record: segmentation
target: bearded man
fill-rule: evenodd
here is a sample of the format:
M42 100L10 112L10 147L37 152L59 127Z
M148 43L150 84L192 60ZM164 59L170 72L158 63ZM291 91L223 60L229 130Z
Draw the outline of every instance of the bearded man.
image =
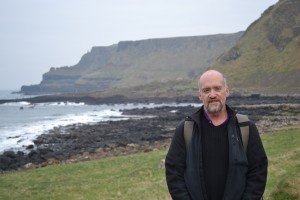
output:
M219 71L213 70L208 70L201 75L198 82L199 88L198 96L204 105L196 112L187 118L194 122L191 140L187 149L184 137L184 119L177 127L173 139L166 157L165 165L166 169L166 179L169 191L174 200L257 200L261 199L265 189L267 177L268 160L256 126L252 121L248 121L249 131L249 137L246 150L244 149L242 139L240 127L237 120L236 113L226 104L226 100L230 93L225 77Z

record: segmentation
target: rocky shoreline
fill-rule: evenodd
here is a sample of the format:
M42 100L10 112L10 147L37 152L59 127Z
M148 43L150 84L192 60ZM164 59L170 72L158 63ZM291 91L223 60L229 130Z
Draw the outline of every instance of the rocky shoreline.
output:
M135 153L152 151L158 149L166 149L170 143L176 125L184 118L199 109L191 106L181 107L170 107L167 106L158 108L148 108L129 110L123 110L124 115L135 115L146 116L142 119L132 119L124 121L117 121L101 122L91 125L83 124L79 124L62 127L55 127L50 131L36 138L33 145L26 147L29 153L8 151L4 152L0 157L0 172L40 167L61 163L70 163L93 159L130 154ZM300 125L300 100L296 97L272 97L251 96L247 97L230 97L227 104L233 105L234 109L243 114L247 114L251 120L255 121L261 133L269 132L282 127ZM182 98L178 103L182 102ZM198 101L193 102L198 103Z

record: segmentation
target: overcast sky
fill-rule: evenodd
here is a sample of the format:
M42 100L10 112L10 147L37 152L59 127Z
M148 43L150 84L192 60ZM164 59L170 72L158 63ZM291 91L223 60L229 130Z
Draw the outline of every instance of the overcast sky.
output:
M270 6L278 2L278 0L173 0L25 0L0 0L0 89L12 89L19 90L22 85L38 84L42 79L42 75L52 67L71 66L78 63L82 55L88 51L94 46L107 46L118 43L120 41L183 36L194 36L224 33L233 33L244 30L254 21Z

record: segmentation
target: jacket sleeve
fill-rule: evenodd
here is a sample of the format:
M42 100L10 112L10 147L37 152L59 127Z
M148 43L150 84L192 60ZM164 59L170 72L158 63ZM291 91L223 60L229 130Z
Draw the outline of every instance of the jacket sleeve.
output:
M183 131L184 127L184 121L182 121L176 129L169 150L167 154L165 163L166 171L166 180L170 194L171 194L173 200L189 200L191 199L186 186L184 178L184 175L186 163L186 150Z
M248 164L247 182L243 197L243 200L260 200L264 192L266 184L267 178L268 159L266 154L260 137L257 128L254 123L250 122L249 131L249 138L247 150Z

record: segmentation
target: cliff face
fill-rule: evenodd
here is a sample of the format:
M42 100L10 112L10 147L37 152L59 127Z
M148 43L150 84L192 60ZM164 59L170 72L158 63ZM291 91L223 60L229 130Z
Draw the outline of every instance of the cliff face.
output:
M171 93L175 96L187 92L191 92L197 88L195 78L208 68L217 69L224 73L233 92L273 94L300 94L300 0L281 0L264 12L261 17L250 25L245 32L204 36L152 39L136 41L123 41L115 45L104 47L93 47L91 51L83 55L79 63L70 67L51 68L49 72L45 73L40 85L22 86L21 91L26 94L60 93L69 92L108 91L119 94L125 91L126 94L132 92L146 96L153 95L167 95Z
M251 24L236 45L220 57L217 61L211 68L216 68L225 73L227 77L229 84L234 90L255 93L280 94L300 94L300 6L300 0L280 0L278 3L272 6L265 11L258 20Z
M163 83L176 80L191 80L213 63L215 59L235 44L244 32L239 32L234 34L223 34L204 36L185 37L143 40L137 41L123 41L115 45L104 47L93 47L90 52L86 53L76 65L69 67L51 68L48 72L44 74L41 83L37 85L22 86L21 91L26 94L61 93L68 92L99 91L108 90L114 88L127 88L155 83Z

